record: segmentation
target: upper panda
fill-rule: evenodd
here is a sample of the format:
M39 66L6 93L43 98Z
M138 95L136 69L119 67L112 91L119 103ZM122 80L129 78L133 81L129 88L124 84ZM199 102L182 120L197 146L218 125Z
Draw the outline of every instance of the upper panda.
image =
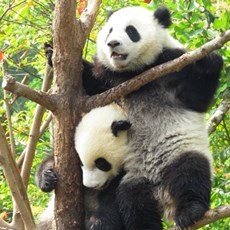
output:
M130 149L128 139L128 131L132 124L127 120L127 116L123 110L117 105L113 103L103 107L99 107L92 110L83 117L76 129L74 140L75 140L75 146L82 164L83 178L84 189L85 219L85 229L96 230L125 230L119 211L119 208L116 199L116 190L124 174L123 165L125 159ZM43 191L48 192L54 189L57 183L57 175L54 168L54 161L53 154L41 163L36 175L36 182L39 188ZM43 230L54 229L53 223L54 217L54 197L53 195L48 207L40 217L40 222L36 229Z
M122 101L122 105L128 114L128 118L132 124L129 136L131 151L125 163L126 174L122 179L117 191L117 199L126 230L133 230L162 229L157 215L152 214L159 210L160 216L169 219L174 219L176 225L183 229L192 225L201 218L209 208L210 202L212 157L210 151L204 116L217 88L223 61L217 53L212 52L202 59L191 64L180 70L153 81L126 96ZM114 87L148 69L179 57L186 52L181 44L168 33L167 28L171 24L170 13L165 7L159 7L155 12L139 7L126 7L113 13L97 36L97 51L93 65L84 60L83 82L87 93L91 95ZM159 202L154 207L155 201Z

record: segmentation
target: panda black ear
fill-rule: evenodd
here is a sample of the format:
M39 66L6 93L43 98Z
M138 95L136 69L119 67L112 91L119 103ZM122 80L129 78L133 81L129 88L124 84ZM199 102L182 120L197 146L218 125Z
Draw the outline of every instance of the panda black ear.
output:
M111 10L110 10L108 10L107 15L107 21L110 17L115 11Z
M158 21L164 28L168 28L171 24L172 23L171 20L171 16L170 12L166 7L162 6L161 6L154 12L154 16Z
M113 135L117 137L118 136L118 132L120 131L124 131L129 129L131 127L131 123L129 121L125 120L118 120L120 121L115 121L111 124L111 128Z

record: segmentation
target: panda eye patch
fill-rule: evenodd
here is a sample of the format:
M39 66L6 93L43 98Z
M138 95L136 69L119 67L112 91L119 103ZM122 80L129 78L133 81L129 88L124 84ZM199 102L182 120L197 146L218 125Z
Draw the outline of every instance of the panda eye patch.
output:
M130 25L126 27L126 32L131 40L134 42L138 42L141 38L141 37L137 30L134 26Z
M95 164L97 168L101 170L106 172L110 170L112 167L110 163L106 160L103 158L98 158L95 160Z

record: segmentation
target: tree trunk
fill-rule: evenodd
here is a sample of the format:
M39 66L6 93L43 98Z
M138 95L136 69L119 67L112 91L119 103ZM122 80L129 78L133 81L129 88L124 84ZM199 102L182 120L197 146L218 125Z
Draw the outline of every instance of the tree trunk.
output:
M82 51L84 44L81 45L80 38L77 34L81 34L80 28L75 17L76 11L76 2L73 0L61 0L56 2L55 6L54 33L53 37L54 47L54 55L53 59L54 69L54 76L55 82L54 89L59 97L58 108L53 112L54 130L54 148L55 168L58 174L58 186L55 192L56 196L55 211L56 229L62 230L66 229L70 230L83 229L84 219L83 211L84 211L81 173L79 160L74 149L74 140L73 140L75 128L79 120L79 115L81 104L79 103L73 103L74 100L79 100L79 102L83 99L81 79L82 66L81 61ZM72 108L74 104L77 108Z

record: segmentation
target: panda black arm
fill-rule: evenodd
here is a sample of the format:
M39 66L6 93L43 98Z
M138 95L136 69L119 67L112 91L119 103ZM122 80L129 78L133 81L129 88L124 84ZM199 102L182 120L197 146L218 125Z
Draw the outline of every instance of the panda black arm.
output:
M125 230L120 213L119 212L119 207L117 202L116 201L116 196L117 188L119 185L121 180L125 173L123 170L119 175L112 180L108 187L98 192L98 207L89 219L88 223L86 225L86 229L95 230Z
M158 58L154 64L155 65L159 65L172 60L177 58L183 55L184 53L185 55L185 50L181 49L177 49L179 48L175 49L164 49L162 53L160 54Z
M56 187L57 183L57 175L55 171L54 170L54 158L53 154L51 154L41 163L36 173L35 178L36 185L44 192L50 192Z
M163 230L162 223L160 213L159 205L158 201L154 198L153 193L153 184L145 178L143 177L141 178L136 178L132 180L129 180L120 184L118 188L116 197L126 230L138 230L136 229L147 230L151 229L158 230Z
M174 73L175 79L176 79L178 75L178 79L173 83L176 84L172 87L176 87L176 97L188 108L194 110L198 112L206 112L213 98L217 88L221 71L223 66L223 62L222 57L215 52L212 52L206 56L202 59L186 67L178 73Z
M52 67L53 67L52 61L53 49L52 45L48 43L44 43L44 47L46 59L48 64Z
M93 76L93 64L83 59L82 61L83 67L83 74L82 72L83 78L83 86L86 91L87 94L90 95L94 95L105 91L106 89L102 86L104 85L103 82L97 79ZM52 67L53 67L52 58L53 52L53 48L51 44L45 43L44 46L47 63Z
M218 86L219 79L221 70L223 66L223 62L222 57L215 52L212 52L200 60L188 65L178 72L171 73L160 79L159 78L159 82L163 83L165 87L166 91L172 91L175 96L179 101L179 103L189 109L199 112L206 112ZM185 51L181 49L165 49L159 56L155 64L158 65L174 59L179 57L185 53Z
M83 68L84 66L83 73L83 86L86 91L87 94L89 95L93 95L104 92L106 89L105 85L103 81L96 78L95 77L93 73L93 71L94 65L91 63L83 59Z

